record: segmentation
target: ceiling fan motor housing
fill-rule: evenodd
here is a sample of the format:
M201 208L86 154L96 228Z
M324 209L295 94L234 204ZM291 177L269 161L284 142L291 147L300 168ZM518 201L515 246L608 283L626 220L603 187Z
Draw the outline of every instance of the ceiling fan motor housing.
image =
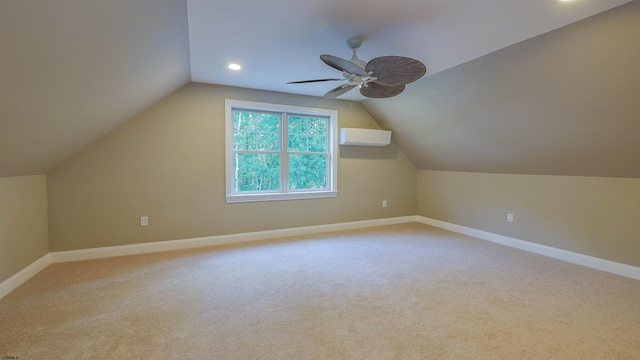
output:
M360 47L362 43L362 39L359 37L356 36L349 38L347 41L348 46L352 49L356 49Z

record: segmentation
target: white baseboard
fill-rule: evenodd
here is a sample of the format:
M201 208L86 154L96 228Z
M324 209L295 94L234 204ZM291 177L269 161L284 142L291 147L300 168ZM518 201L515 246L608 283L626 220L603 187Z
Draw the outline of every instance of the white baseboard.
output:
M377 226L390 225L417 221L415 216L399 217L378 219L332 224L263 231L177 240L163 241L77 250L53 252L47 254L0 284L0 299L25 282L52 263L56 263L131 255L173 250L193 248L247 242L282 237L295 236L334 231L349 230Z
M377 226L389 225L413 222L418 222L489 241L573 263L640 280L640 268L534 243L446 222L416 215L400 217L369 220L332 224L254 232L186 239L86 249L54 252L47 254L0 284L0 299L25 282L52 263L56 263L148 253L247 242L283 237L306 235L324 232L348 230Z
M521 240L493 233L475 229L438 220L421 216L416 216L416 221L425 224L481 239L538 254L568 262L600 270L618 275L640 280L640 267L632 266L565 250Z
M321 225L264 231L205 237L144 243L76 250L54 252L50 253L53 263L94 259L156 252L183 249L248 242L283 237L304 235L324 232L356 229L368 227L397 224L411 222L415 222L415 216L400 217Z
M0 283L0 299L1 299L15 289L21 285L41 271L45 268L52 263L50 254L47 254L42 257L9 278L4 281Z

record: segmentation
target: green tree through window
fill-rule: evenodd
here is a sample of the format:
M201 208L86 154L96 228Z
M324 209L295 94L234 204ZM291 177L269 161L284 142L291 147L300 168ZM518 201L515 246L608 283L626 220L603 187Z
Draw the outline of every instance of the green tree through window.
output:
M337 163L333 157L333 132L335 128L331 116L267 110L241 107L230 107L231 119L231 149L228 158L227 179L232 180L232 190L226 197L248 194L267 194L280 193L287 194L317 192L330 192L335 197L335 168Z
M233 111L234 169L234 191L238 192L255 191L271 191L280 189L280 114L245 111Z
M289 116L288 121L288 148L289 170L289 188L293 190L302 189L322 189L327 187L327 159L328 139L327 134L328 122L328 118L323 118L296 116Z

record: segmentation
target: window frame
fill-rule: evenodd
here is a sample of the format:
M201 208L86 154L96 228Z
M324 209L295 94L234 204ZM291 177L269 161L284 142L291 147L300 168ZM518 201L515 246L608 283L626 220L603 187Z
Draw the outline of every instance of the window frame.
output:
M313 199L337 197L338 143L338 111L334 110L267 103L239 100L225 99L225 157L226 203L292 200L301 199ZM287 145L288 140L286 115L319 116L328 118L327 143L327 185L324 189L312 190L289 190L288 173L288 159L280 164L280 189L273 191L234 193L234 165L233 110L242 110L277 113L281 114L280 125L280 154L295 154L300 152L289 152ZM288 179L285 184L282 179Z

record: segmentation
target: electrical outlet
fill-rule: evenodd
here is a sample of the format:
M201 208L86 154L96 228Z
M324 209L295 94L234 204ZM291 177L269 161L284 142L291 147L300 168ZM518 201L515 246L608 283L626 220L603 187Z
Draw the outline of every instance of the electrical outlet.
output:
M507 222L513 222L513 214L509 213L507 215Z
M387 200L383 200L382 203L382 207L385 208L387 207Z
M140 226L143 227L147 226L149 225L148 221L148 217L146 216L142 216L140 219Z

